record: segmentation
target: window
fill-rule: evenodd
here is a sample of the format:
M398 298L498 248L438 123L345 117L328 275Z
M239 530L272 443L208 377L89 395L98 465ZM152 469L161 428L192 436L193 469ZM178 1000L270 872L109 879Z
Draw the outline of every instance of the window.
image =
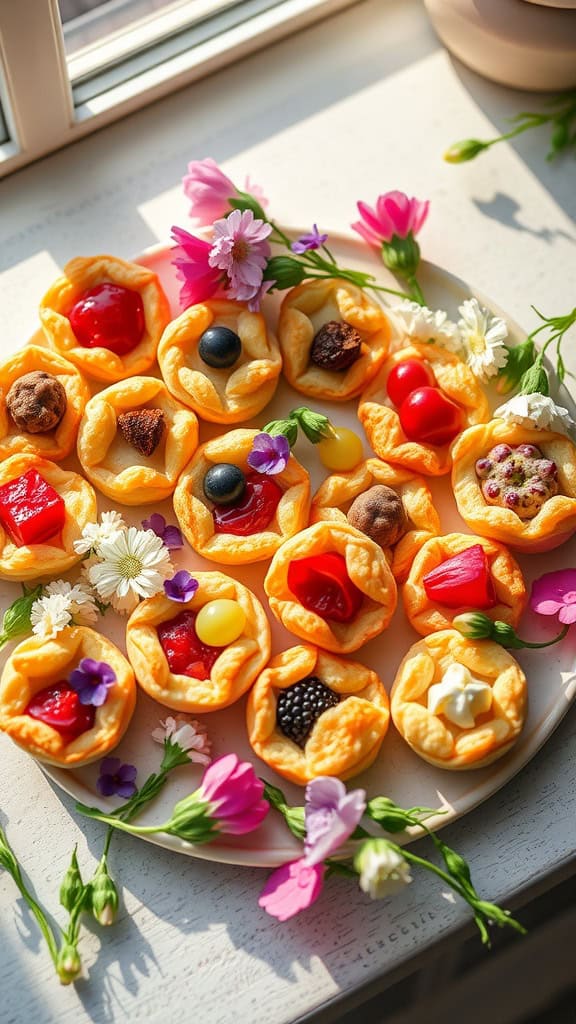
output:
M6 81L3 95L0 85L0 177L25 164L208 73L358 0L20 0L16 3L0 4L0 56Z

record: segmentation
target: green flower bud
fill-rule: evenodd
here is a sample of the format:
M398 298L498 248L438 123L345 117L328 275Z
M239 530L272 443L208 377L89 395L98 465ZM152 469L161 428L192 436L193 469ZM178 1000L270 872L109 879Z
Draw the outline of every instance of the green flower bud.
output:
M444 153L443 159L448 162L453 163L462 163L473 159L487 148L489 148L489 144L476 139L466 139L455 143Z
M302 282L307 277L307 271L305 266L297 259L289 256L275 256L268 260L264 273L264 279L273 281L276 289L283 290L294 287Z
M469 639L484 639L493 637L494 622L487 616L481 612L468 612L455 616L452 625L457 630L464 636Z
M329 437L334 436L334 430L328 418L322 414L316 412L306 407L299 407L291 411L290 416L295 419L307 438L314 444L318 443L323 439Z
M90 910L96 920L103 926L109 926L115 921L119 904L119 898L116 886L108 872L106 856L104 855L90 884Z
M523 374L520 383L519 394L529 394L538 393L548 397L549 394L549 384L547 374L543 367L540 358Z
M298 434L298 425L296 420L289 418L271 421L262 428L263 432L273 436L282 435L286 437L291 448L296 442Z
M408 812L399 807L391 800L385 797L375 797L368 802L367 809L368 816L379 824L383 830L392 833L401 832L413 823L410 819Z
M82 969L82 963L76 946L66 941L64 941L62 946L59 951L56 964L56 971L60 980L63 985L68 985L75 981L80 976Z
M201 798L200 790L184 798L175 805L169 822L163 827L163 831L192 843L199 844L210 842L218 833L217 821L213 815L212 805Z
M512 626L500 620L496 620L493 624L492 639L506 648L521 649L525 646L523 641L518 638Z
M395 234L390 242L383 242L381 251L383 261L386 267L396 274L410 278L415 275L420 259L420 248L411 231L404 239Z
M504 395L517 388L523 376L533 366L536 349L533 340L529 338L521 344L508 349L508 356L506 364L498 372L496 380L496 389L498 393Z
M60 903L68 913L72 912L84 894L84 886L78 864L75 847L72 855L70 864L63 879L60 889Z

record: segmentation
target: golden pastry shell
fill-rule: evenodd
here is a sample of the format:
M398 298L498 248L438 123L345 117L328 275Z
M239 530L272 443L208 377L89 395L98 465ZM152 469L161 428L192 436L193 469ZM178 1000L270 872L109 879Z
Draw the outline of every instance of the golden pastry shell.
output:
M249 311L244 304L225 300L211 300L190 307L166 327L158 347L158 360L163 377L170 392L181 402L193 409L202 419L217 423L232 424L255 417L271 400L277 387L282 366L280 351L275 337L268 329L262 314ZM242 353L237 363L227 369L210 368L199 356L198 347L202 334L213 324L222 325L234 331L242 341Z
M273 558L264 581L264 586L273 614L291 633L324 649L336 653L352 653L386 629L394 613L397 602L397 590L395 581L381 547L352 527L325 521L303 530L281 546ZM331 622L304 608L288 587L287 577L290 563L295 560L327 552L336 552L344 557L349 578L365 596L356 617L349 623Z
M147 371L154 364L160 337L170 317L169 304L157 275L147 268L109 255L99 255L92 257L77 257L66 264L63 275L54 282L43 297L39 309L40 320L49 346L70 361L88 376L103 383L113 383ZM103 283L112 283L140 293L144 309L145 329L142 339L133 350L121 356L104 347L87 348L78 344L68 317L69 311L85 292Z
M75 366L57 353L39 346L27 345L0 365L0 460L21 453L35 455L56 462L65 458L74 448L80 419L90 395L88 384ZM12 385L21 377L34 371L43 371L55 377L63 387L66 394L67 403L65 412L61 420L53 430L39 433L29 433L20 430L13 421L6 406L6 397Z
M425 542L440 532L440 520L426 482L420 477L407 470L390 465L375 457L362 462L351 471L334 474L326 478L312 499L310 521L314 523L326 520L348 525L347 512L354 499L375 485L384 485L394 489L402 500L409 522L409 529L395 544L383 549L397 583L404 582L415 556Z
M34 757L49 764L70 768L88 764L107 754L118 744L129 724L135 706L136 690L134 674L127 660L110 640L88 627L74 626L62 629L55 638L47 640L37 636L28 637L15 648L5 665L0 683L0 729L8 734L12 740ZM84 657L110 664L116 675L116 682L109 688L106 702L96 709L93 727L68 743L56 729L24 713L29 702L36 693L68 676Z
M411 647L400 665L391 692L391 713L395 726L416 754L434 766L451 770L462 770L484 767L508 752L518 738L524 723L527 709L527 685L524 673L510 653L497 644L487 640L470 641L454 630L446 630L428 636ZM480 717L473 728L463 730L440 714L435 715L428 711L426 695L430 686L439 681L446 669L455 662L466 666L472 674L490 684L493 692L493 701L491 710Z
M270 626L262 605L248 588L222 573L209 571L193 574L199 586L192 600L183 605L176 603L161 595L144 600L131 615L127 625L126 638L128 656L133 667L140 687L156 701L176 711L198 713L220 710L238 700L250 687L270 657ZM246 623L243 632L237 640L225 647L213 666L209 679L202 680L171 673L167 660L157 635L157 626L176 617L184 611L198 612L209 601L224 598L236 601L246 613Z
M139 505L162 501L172 494L179 476L196 448L198 439L198 422L194 413L174 400L161 380L154 377L134 377L114 384L95 395L88 403L81 421L78 436L78 456L84 472L88 478L101 492L114 501L127 505ZM141 455L120 435L117 425L117 417L124 412L145 408L159 408L165 415L165 429L157 450L149 457Z
M226 564L250 563L270 558L284 540L304 528L308 521L310 501L310 488L309 475L302 465L291 454L286 469L271 478L285 490L268 530L246 536L237 536L227 533L215 533L212 512L203 491L204 477L209 468L216 463L230 463L239 466L246 475L252 472L247 460L259 430L236 429L213 439L200 447L181 476L174 493L174 508L182 532L195 551L208 559Z
M566 541L576 531L576 445L563 434L529 428L500 419L494 419L488 423L468 429L458 439L453 448L452 486L459 513L470 528L480 535L505 543L518 550L530 552L546 551ZM546 458L556 462L561 493L548 499L533 519L523 520L511 509L486 504L475 470L475 463L495 445L505 443L513 446L525 443L537 446Z
M249 695L247 706L247 722L249 741L255 753L279 774L293 782L303 785L317 776L333 776L345 780L368 768L376 758L388 728L390 715L388 698L382 683L375 672L356 662L339 658L309 644L291 648L274 657L258 678ZM302 748L283 734L276 725L277 691L284 689L311 675L315 675L334 692L346 698L319 716Z
M382 308L370 300L360 288L342 279L334 278L305 282L291 290L283 300L278 326L278 336L284 362L284 376L296 390L309 397L334 401L345 401L357 396L378 371L385 359L389 350L391 331L388 319ZM345 371L330 371L311 363L309 355L313 340L320 327L332 320L345 321L357 329L362 338L361 356Z

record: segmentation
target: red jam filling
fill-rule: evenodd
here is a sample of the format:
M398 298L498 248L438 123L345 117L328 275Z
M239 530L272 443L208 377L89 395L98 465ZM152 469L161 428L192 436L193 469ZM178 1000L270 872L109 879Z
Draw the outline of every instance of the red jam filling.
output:
M50 484L45 481L34 468L0 487L0 521L14 542L19 545L39 544L59 533L63 528L65 520L65 504L62 498Z
M224 648L204 644L199 639L195 630L196 613L190 611L184 611L174 618L158 625L157 632L160 643L165 654L171 673L198 679L209 679L212 667Z
M459 608L463 606L484 610L494 607L497 602L492 578L490 572L486 553L482 546L478 544L470 547L442 563L423 578L423 583L426 594L429 599L449 608Z
M342 623L350 622L356 615L362 603L363 594L349 578L344 557L335 552L326 553L292 561L288 569L287 581L290 589L304 607L323 618Z
M257 473L247 475L245 490L241 500L233 505L223 506L216 506L213 510L214 527L216 533L228 533L239 536L248 536L266 530L272 521L283 493L282 489L274 480Z
M96 709L93 705L81 705L77 691L71 689L66 681L60 681L36 693L25 709L26 714L50 726L60 733L67 743L93 727Z
M145 321L143 303L139 293L112 283L103 283L84 293L71 309L68 316L73 331L80 345L87 348L104 347L121 357L133 350L141 342L145 329Z

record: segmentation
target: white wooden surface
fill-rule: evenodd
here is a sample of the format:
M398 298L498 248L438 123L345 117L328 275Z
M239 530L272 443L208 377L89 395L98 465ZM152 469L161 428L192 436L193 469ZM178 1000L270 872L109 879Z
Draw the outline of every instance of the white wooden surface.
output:
M421 242L426 257L471 280L528 329L536 325L530 302L550 314L563 313L574 305L575 205L573 163L545 164L543 136L522 138L514 148L498 147L475 163L453 168L440 161L443 149L455 139L502 130L505 117L539 100L486 83L453 62L437 43L419 3L408 0L370 0L7 179L0 186L1 350L17 348L36 327L36 303L58 268L73 255L107 250L126 257L167 236L171 223L186 224L186 204L178 185L188 159L212 155L240 185L246 173L266 187L277 220L345 229L354 217L354 201L396 187L433 201ZM282 1024L324 1008L326 1019L337 1016L339 1000L362 986L384 986L391 973L408 969L468 918L466 910L446 898L433 880L420 876L396 900L373 904L340 879L330 882L317 906L284 926L267 917L255 904L265 873L193 861L117 835L111 856L112 871L123 884L125 909L114 930L86 932L82 947L88 977L74 988L59 987L37 934L9 879L0 873L0 982L2 1022L190 1021ZM576 814L576 713L572 711L538 757L498 795L445 833L471 861L477 885L489 898L508 901L523 888L573 867ZM0 816L41 897L57 912L57 888L75 841L81 864L88 872L101 851L102 831L98 824L78 820L71 801L53 788L31 762L1 737ZM567 358L576 372L576 355Z

